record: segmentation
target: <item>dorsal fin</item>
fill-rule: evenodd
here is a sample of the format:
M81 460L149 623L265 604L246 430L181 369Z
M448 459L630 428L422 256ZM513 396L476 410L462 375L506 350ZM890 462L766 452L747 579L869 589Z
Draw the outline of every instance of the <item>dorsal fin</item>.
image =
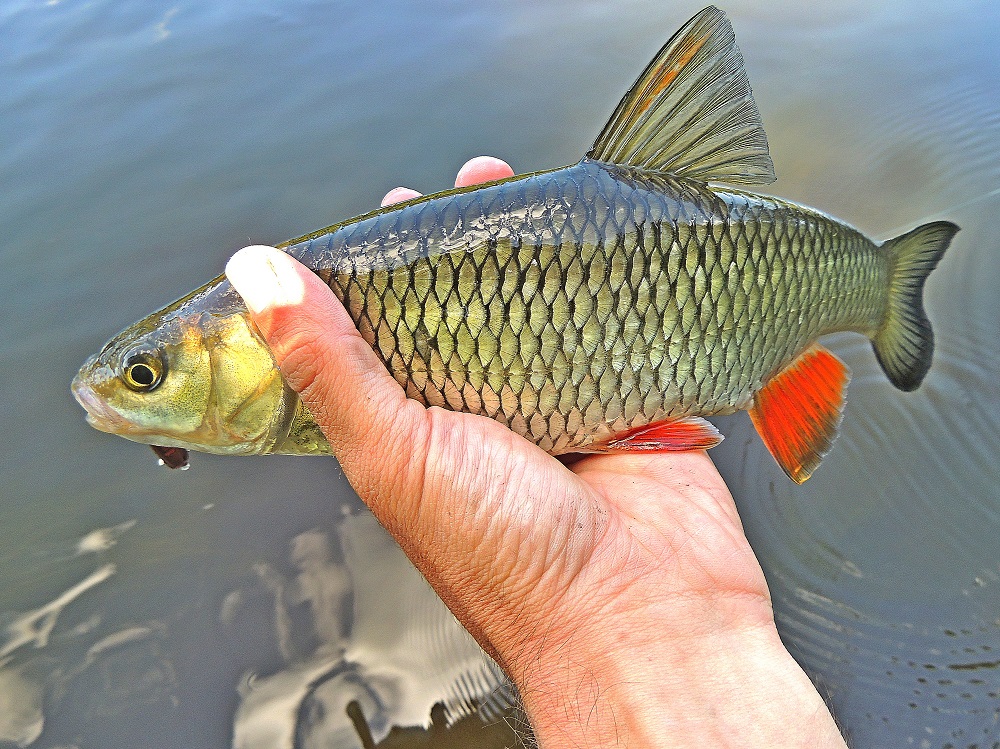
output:
M737 184L766 184L775 180L765 134L731 25L723 12L710 5L687 22L659 52L615 110L587 156L592 159L704 181L719 181Z

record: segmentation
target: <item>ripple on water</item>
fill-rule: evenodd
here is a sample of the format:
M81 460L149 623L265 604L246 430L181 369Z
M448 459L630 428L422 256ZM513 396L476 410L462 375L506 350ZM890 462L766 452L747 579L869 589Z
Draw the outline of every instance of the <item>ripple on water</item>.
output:
M807 484L798 487L783 477L745 419L734 417L724 429L730 437L715 452L740 506L748 533L770 579L780 631L791 651L820 684L849 736L860 746L1000 747L1000 564L996 539L1000 537L1000 471L996 436L1000 431L1000 343L996 334L996 264L990 257L1000 242L1000 234L983 217L1000 209L1000 199L995 196L961 210L956 220L965 227L935 278L927 300L937 335L935 362L923 387L911 394L896 392L881 373L866 339L852 335L833 336L828 343L854 371L842 433L821 468Z

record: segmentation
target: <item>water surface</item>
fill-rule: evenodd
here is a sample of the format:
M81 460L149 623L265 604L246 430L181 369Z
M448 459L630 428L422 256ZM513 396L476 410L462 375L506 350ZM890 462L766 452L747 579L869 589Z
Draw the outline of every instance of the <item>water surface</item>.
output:
M394 726L429 725L432 704L442 700L456 720L500 682L361 508L332 459L196 457L190 472L160 470L147 448L92 431L69 395L68 382L80 362L119 329L217 274L232 251L251 242L276 242L370 209L397 183L428 191L448 186L462 161L481 152L503 155L521 172L559 166L579 159L618 100L662 43L701 4L645 2L458 3L178 2L27 0L0 5L0 264L0 367L5 466L0 496L0 744L41 747L362 746L345 706L356 701L377 742ZM779 173L773 192L824 209L883 239L930 219L953 219L963 229L928 285L926 298L939 343L934 367L920 391L903 395L885 382L865 341L846 335L829 342L854 371L842 437L814 479L793 487L774 465L743 414L719 421L729 438L713 454L729 481L772 586L782 635L828 698L855 747L1000 747L1000 489L999 263L1000 137L1000 10L988 3L866 3L845 1L822 4L728 2Z

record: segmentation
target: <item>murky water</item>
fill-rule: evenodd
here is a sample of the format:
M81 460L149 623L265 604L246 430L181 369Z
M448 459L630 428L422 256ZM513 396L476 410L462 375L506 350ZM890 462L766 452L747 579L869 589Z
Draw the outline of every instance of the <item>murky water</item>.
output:
M663 41L700 6L696 2L322 3L299 0L206 3L21 0L0 4L0 320L0 413L5 457L0 509L0 747L362 746L359 732L405 745L450 730L455 740L510 741L500 680L358 504L332 460L283 458L229 459L198 455L188 473L160 470L148 449L92 431L68 393L68 381L81 361L114 332L219 272L229 253L250 242L275 242L369 209L396 183L429 191L446 186L467 156L496 152L524 172L578 160L623 92ZM887 385L866 343L847 335L830 342L854 370L843 434L817 475L803 487L792 486L774 465L743 415L719 421L730 438L715 450L772 585L783 637L818 682L856 747L1000 747L1000 262L1000 103L1000 10L988 3L753 3L727 2L767 130L779 178L775 192L831 212L882 238L934 217L954 220L963 228L927 288L938 344L934 368L920 391L903 395ZM435 727L406 735L391 726L427 726L437 701L446 703ZM486 697L488 732L470 705Z

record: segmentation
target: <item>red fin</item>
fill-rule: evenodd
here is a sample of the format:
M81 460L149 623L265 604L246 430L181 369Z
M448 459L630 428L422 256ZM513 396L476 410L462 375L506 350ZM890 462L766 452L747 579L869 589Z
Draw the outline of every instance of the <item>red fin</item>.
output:
M711 448L720 443L723 437L713 425L699 417L685 417L676 419L657 422L633 428L582 448L579 452L598 453L662 452L699 450Z
M809 348L769 382L756 395L749 413L758 432L774 458L790 478L800 484L809 478L833 443L841 420L850 373L846 365L827 349L817 344Z

